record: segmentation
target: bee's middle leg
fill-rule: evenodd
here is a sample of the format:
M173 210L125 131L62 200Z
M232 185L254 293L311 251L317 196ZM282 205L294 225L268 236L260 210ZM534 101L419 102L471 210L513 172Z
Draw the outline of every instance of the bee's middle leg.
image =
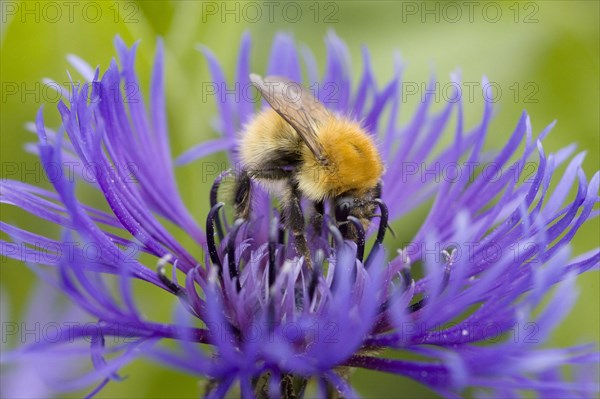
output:
M311 218L311 223L314 231L317 235L321 235L322 231L324 214L325 210L324 209L324 201L315 201L313 204L313 214Z
M278 167L267 169L254 169L252 168L243 170L238 174L236 176L234 192L234 209L236 218L248 219L251 211L251 201L252 179L259 179L267 181L281 181L290 179L291 175L291 171Z
M309 270L312 269L312 262L310 253L305 234L305 225L303 213L300 204L300 194L293 181L290 180L288 184L286 184L282 197L282 205L285 216L285 222L287 226L292 232L294 236L297 250L304 258Z

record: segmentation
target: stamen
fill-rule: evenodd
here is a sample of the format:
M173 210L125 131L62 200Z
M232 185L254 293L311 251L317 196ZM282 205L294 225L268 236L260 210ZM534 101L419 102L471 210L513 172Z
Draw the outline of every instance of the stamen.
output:
M398 249L397 252L403 265L400 271L402 278L402 288L405 293L409 288L413 281L411 273L411 260L408 254L407 249ZM379 313L386 311L390 305L389 300L386 300L379 308ZM411 306L409 306L408 311L413 312L417 310L424 305L424 302L418 305L416 303ZM412 307L415 307L415 310L411 310Z
M269 333L272 333L274 330L276 321L275 320L275 314L274 291L274 287L270 287L269 290L269 298L267 306L267 325Z
M309 285L309 297L311 301L315 301L314 300L316 289L322 272L322 268L325 258L324 250L318 249L315 254L315 258L314 267L312 271L311 279Z
M356 258L362 263L364 258L365 236L365 232L362 224L359 219L353 216L348 216L348 220L352 222L357 232L357 241L356 239L357 249Z
M272 287L276 279L275 258L276 244L279 238L279 225L278 220L275 216L271 221L269 233L268 256L268 279L269 287Z
M386 205L380 198L374 200L379 206L381 214L378 232L376 240L379 244L383 243L385 237L385 233L388 226L388 215L389 217L388 209Z
M412 282L411 264L411 260L408 254L406 249L401 249L397 251L403 265L400 272L403 279L404 288L405 290L409 288Z
M308 380L305 378L300 377L296 377L296 379L301 378L300 385L297 390L297 394L296 397L301 398L305 397L305 392L308 384Z
M223 172L215 179L211 188L209 197L211 208L217 205L218 191L223 179L229 175L230 171L228 170ZM222 226L219 218L215 219L217 233L219 240L223 240L224 235Z
M442 254L445 258L446 262L443 279L440 288L440 295L444 292L448 285L451 271L451 269L455 261L456 251L456 247L449 252L446 250L442 250ZM408 311L411 313L415 312L423 308L427 303L429 296L425 295L422 299L415 303L409 306Z
M218 267L219 275L222 268L222 264L220 260L215 242L214 235L214 228L215 220L218 220L218 213L220 209L224 206L224 203L220 202L211 207L207 217L206 226L207 246L212 264Z
M328 228L331 234L332 234L332 238L335 243L336 247L340 247L345 244L341 233L336 226L332 224L328 224Z
M243 219L237 219L235 223L230 234L226 249L228 257L228 263L230 278L232 279L236 278L236 288L239 293L241 287L239 279L239 273L236 262L235 257L235 245L236 237L240 228L245 222Z
M389 308L390 304L390 300L388 299L386 299L382 304L378 306L378 311L377 309L378 314L380 314L384 312Z
M377 236L372 248L367 257L365 264L365 268L367 268L371 265L372 261L376 255L383 247L383 241L385 237L385 233L388 225L388 211L387 207L383 201L378 198L373 201L378 204L381 213L380 218L379 226Z
M281 397L286 399L289 398L296 398L298 397L295 392L293 378L291 374L286 373L282 375L280 390L280 393Z
M336 248L340 248L344 245L344 240L341 233L336 226L332 224L328 224L328 229L332 235L332 239L335 243ZM333 277L330 288L332 292L336 290L336 283L338 279L338 274L341 268L340 266L339 259L336 259L336 265Z
M173 293L178 296L185 296L185 293L182 287L177 284L169 278L166 274L166 270L165 266L172 258L172 254L167 254L160 258L157 264L157 274L161 282Z
M180 287L170 280L166 275L165 266L172 258L172 254L166 254L158 260L157 265L157 274L162 283L170 290L175 293L179 292Z
M456 259L456 248L454 248L449 252L446 250L442 250L442 254L446 261L446 265L444 271L444 275L440 292L441 294L445 290L448 285L450 277L452 267Z
M427 302L427 301L429 298L428 296L424 296L422 299L413 304L408 307L408 311L409 313L413 313L423 308Z

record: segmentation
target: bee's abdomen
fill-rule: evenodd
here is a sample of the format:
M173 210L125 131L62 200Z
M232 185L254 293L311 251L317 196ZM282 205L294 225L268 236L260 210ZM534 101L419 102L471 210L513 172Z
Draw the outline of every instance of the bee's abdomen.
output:
M314 200L333 198L345 192L352 191L361 195L376 186L383 172L383 164L374 141L361 127L359 123L350 120L331 118L319 131L319 138L328 161L327 165L319 164L311 155L310 151L303 151L304 157L298 175L298 180L301 191Z

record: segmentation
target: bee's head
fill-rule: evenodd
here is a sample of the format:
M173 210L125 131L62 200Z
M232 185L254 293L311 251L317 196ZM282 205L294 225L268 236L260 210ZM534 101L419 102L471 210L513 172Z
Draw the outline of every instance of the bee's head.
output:
M346 239L355 239L356 233L354 226L348 222L348 217L352 216L359 219L365 230L369 225L371 220L376 214L378 207L376 200L381 197L381 181L376 186L363 192L353 191L347 192L335 198L334 202L335 212L335 217L341 232Z

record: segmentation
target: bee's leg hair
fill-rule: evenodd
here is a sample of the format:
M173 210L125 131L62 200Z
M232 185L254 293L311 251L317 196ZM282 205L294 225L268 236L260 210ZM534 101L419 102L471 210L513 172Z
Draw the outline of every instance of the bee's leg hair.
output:
M282 207L286 216L285 218L285 222L287 226L292 232L295 238L296 248L301 256L305 257L305 262L310 270L312 270L312 262L308 246L305 235L305 227L304 218L300 204L300 198L298 189L293 181L290 179L286 185L282 194Z
M279 209L280 223L277 240L278 244L283 245L285 245L285 230L284 225L285 227L288 223L286 221L286 213L283 205Z
M322 230L324 211L324 201L315 201L313 204L314 212L311 219L311 223L313 228L316 235L321 235L323 228Z
M235 183L234 196L234 205L235 215L236 219L243 219L247 220L250 214L251 196L251 179L249 174L246 170L242 170L239 174L236 175Z
M382 197L382 183L380 180L375 187L374 190L374 198L378 198L381 199Z

